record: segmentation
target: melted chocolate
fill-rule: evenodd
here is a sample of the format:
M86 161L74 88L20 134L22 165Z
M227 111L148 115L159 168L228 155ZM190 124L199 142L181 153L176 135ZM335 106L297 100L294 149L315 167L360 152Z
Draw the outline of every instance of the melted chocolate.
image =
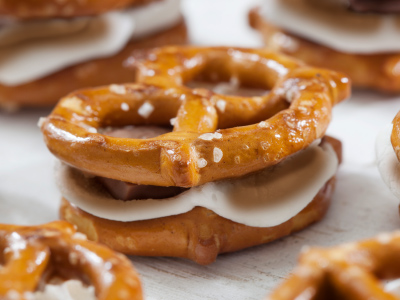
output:
M161 199L175 196L186 190L186 189L179 187L167 187L147 185L140 185L102 177L98 177L98 181L102 184L113 197L120 200L124 200ZM171 131L166 128L154 126L129 126L124 128L112 129L107 129L102 133L114 137L142 139L152 138Z
M400 12L400 0L348 0L351 9L357 12L364 12L385 13L396 13Z
M138 185L117 180L107 178L99 177L98 179L113 197L117 199L126 201L129 200L157 199L169 198L175 196L181 193L187 189L179 187L167 187L147 185Z

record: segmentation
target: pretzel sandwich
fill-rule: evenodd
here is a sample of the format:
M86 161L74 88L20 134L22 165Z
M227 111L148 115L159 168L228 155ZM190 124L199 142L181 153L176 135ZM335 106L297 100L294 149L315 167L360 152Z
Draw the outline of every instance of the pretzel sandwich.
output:
M400 263L399 257L400 245L400 232L381 234L371 239L342 245L330 248L311 248L300 255L299 263L287 280L276 289L267 299L271 300L318 299L352 299L356 300L373 299L398 299L399 294L398 283L393 288L393 281L385 286L384 282L389 280L398 279Z
M327 68L345 73L351 78L352 83L355 87L372 89L383 92L394 93L400 92L400 78L398 70L400 58L399 51L388 50L386 51L365 51L361 52L353 51L351 52L332 47L320 41L311 39L283 28L267 20L263 15L260 8L255 8L250 11L249 16L250 25L261 33L265 43L269 48L300 59L313 66ZM374 32L381 32L384 36L384 28L373 28L378 22L379 15L363 14L352 12L346 8L338 8L338 6L346 6L340 1L323 2L308 0L295 1L287 0L276 0L279 2L289 2L285 5L291 6L295 6L300 3L306 3L307 6L316 7L325 5L328 6L333 3L332 7L324 9L318 17L320 20L324 18L339 28L355 28L360 27L360 23L365 23L363 19L375 19L368 22L365 28L360 29L359 35L367 36L368 28L371 34ZM343 16L343 12L354 15L354 20L348 15ZM354 36L354 44L358 40L359 36ZM298 14L302 15L302 9L298 9ZM302 28L302 24L298 23L298 28ZM340 17L341 22L334 22ZM363 1L367 3L373 3L373 1ZM370 44L374 44L372 37ZM391 1L394 6L396 1ZM396 40L395 35L391 39Z
M141 5L149 2L153 0L83 0L85 1L79 0L55 1L49 0L22 0L17 1L11 0L2 0L0 3L0 15L6 16L10 18L24 19L47 18L60 18L77 17L101 14L112 10L121 9L134 5Z
M82 234L76 232L72 225L64 221L58 221L34 227L0 224L0 247L2 254L0 261L2 265L0 275L0 299L34 299L34 292L55 278L63 280L77 279L94 286L96 299L143 299L140 281L136 272L127 258L114 252L106 247L87 240Z
M332 106L347 97L349 92L349 83L347 78L335 72L307 67L300 62L276 53L261 50L224 48L166 47L149 52L143 59L132 61L137 69L138 83L103 87L78 91L62 99L49 117L40 123L49 150L63 162L88 174L143 186L174 187L191 188L177 196L183 197L198 187L202 188L211 182L218 184L256 172L277 164L293 154L307 148L314 141L323 137L329 121ZM334 182L333 178L299 215L278 225L264 228L247 226L224 218L204 207L197 207L185 213L140 221L124 222L105 220L82 211L70 203L71 199L65 195L68 201L64 201L61 210L62 217L74 223L92 239L101 241L125 253L145 255L159 255L187 257L201 264L207 264L214 261L218 253L234 251L273 240L309 225L322 217L327 207L327 198L331 195ZM216 94L209 90L184 87L184 83L200 77L206 80L225 81L233 76L243 85L271 90L269 94L261 97L241 97ZM150 139L132 139L111 137L100 133L107 126L148 125L168 126L172 118L173 131ZM337 142L332 141L336 149L340 148ZM245 231L248 239L242 238Z
M10 1L0 1L0 61L2 65L0 72L0 109L12 111L22 107L47 107L55 105L60 98L74 90L86 87L91 87L114 83L132 82L136 79L132 71L124 67L124 61L139 50L173 44L179 45L187 43L187 32L185 23L181 14L179 0L121 0L81 1L75 0L61 1L39 0Z

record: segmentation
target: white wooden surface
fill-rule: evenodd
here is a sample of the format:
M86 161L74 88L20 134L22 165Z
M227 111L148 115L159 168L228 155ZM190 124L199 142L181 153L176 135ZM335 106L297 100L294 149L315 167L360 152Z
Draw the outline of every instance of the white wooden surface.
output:
M344 144L344 161L337 176L338 182L330 211L323 221L299 233L267 245L256 247L237 253L219 256L218 261L210 266L199 266L189 261L169 258L131 258L141 275L147 299L261 299L288 274L295 264L298 253L303 245L330 245L372 236L383 231L391 231L400 227L400 219L398 213L398 202L391 194L381 180L375 163L375 153L374 144L377 133L384 125L389 123L400 108L400 97L384 96L366 91L356 91L351 100L338 106L328 133L341 138ZM0 111L0 223L33 224L43 223L57 218L57 210L60 197L55 187L52 176L53 159L44 145L40 132L36 125L38 118L48 114L47 109L9 114ZM198 44L256 46L261 45L260 39L249 29L245 18L248 8L262 0L185 0L184 5L193 41Z

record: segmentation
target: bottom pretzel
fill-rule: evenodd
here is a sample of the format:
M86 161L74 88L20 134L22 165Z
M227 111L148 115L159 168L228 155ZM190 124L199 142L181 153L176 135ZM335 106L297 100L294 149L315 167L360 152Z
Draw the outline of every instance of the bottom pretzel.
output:
M234 222L222 217L203 207L196 207L187 213L166 217L141 221L127 222L114 221L100 218L85 212L63 198L60 213L62 218L76 225L79 231L83 232L92 240L101 242L118 251L132 255L155 256L166 256L187 258L204 265L214 262L218 254L236 251L249 247L266 243L298 231L323 218L328 208L335 184L335 178L331 178L320 190L313 200L299 213L287 221L277 226L264 228L258 227L252 227ZM340 158L341 148L340 142L332 138L325 137L325 141L331 144Z

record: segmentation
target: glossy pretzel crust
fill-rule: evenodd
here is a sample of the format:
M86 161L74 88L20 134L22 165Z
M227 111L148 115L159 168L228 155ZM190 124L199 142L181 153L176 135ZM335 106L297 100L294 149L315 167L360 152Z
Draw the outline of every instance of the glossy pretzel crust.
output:
M353 54L341 52L310 41L276 27L266 21L257 8L252 10L249 15L249 20L252 27L260 31L267 46L272 49L300 59L308 64L313 66L327 68L347 74L355 87L373 89L383 92L394 93L400 92L400 74L399 70L400 60L400 53L374 54Z
M328 208L335 184L335 179L331 178L320 190L311 203L298 214L289 220L277 226L265 228L252 227L237 223L222 217L203 207L197 207L186 213L174 216L142 221L126 222L121 222L103 219L87 213L63 199L60 211L61 218L74 224L92 240L101 242L118 251L131 255L154 256L166 256L187 258L199 264L205 265L214 262L218 254L236 251L253 246L267 243L300 230L322 219ZM329 142L333 147L340 160L341 156L341 143L337 140L326 136L323 142Z
M0 262L3 266L0 270L0 299L29 299L25 293L34 292L38 286L53 276L67 279L72 278L78 278L94 286L97 299L106 300L120 300L143 299L140 281L130 261L125 257L104 246L87 240L81 234L77 235L74 226L64 221L58 221L38 226L21 226L0 224Z
M187 32L185 23L182 20L179 24L170 29L139 40L129 42L119 53L111 57L84 62L62 70L45 77L26 84L15 86L10 86L0 85L0 109L13 110L23 107L46 107L55 105L60 98L74 90L86 87L103 85L113 83L118 83L131 82L135 80L135 74L132 70L123 67L124 61L131 55L135 55L135 51L140 49L151 48L171 44L185 44L187 41Z
M400 111L395 117L392 123L393 123L393 127L391 135L391 142L394 150L396 154L398 160L400 161Z
M138 78L139 83L82 90L71 94L61 100L50 116L45 119L41 127L48 149L61 160L81 170L100 176L145 185L192 187L212 181L245 175L278 163L290 155L307 147L316 139L322 138L330 120L332 106L349 95L349 80L340 74L322 69L309 68L298 61L273 52L249 49L221 48L168 47L149 52L144 60L134 62L139 71ZM211 75L215 72L225 80L233 76L246 85L256 84L272 89L268 96L247 98L214 94L209 90L187 88L183 84L201 71ZM110 137L99 133L99 128L110 126L141 125L148 124L166 126L176 117L173 132L150 139L139 140ZM221 160L216 160L214 154L216 150L223 154ZM222 101L225 106L218 105Z
M400 232L381 234L371 239L342 245L331 248L312 248L301 254L298 265L286 281L281 284L266 300L290 300L305 299L309 300L326 299L361 300L369 299L394 300L399 298L383 290L382 280L398 279L400 272Z
M67 0L63 1L49 0L0 0L0 15L2 15L10 18L23 19L64 18L85 16L101 14L112 10L121 9L134 5L141 5L152 2L157 0Z

